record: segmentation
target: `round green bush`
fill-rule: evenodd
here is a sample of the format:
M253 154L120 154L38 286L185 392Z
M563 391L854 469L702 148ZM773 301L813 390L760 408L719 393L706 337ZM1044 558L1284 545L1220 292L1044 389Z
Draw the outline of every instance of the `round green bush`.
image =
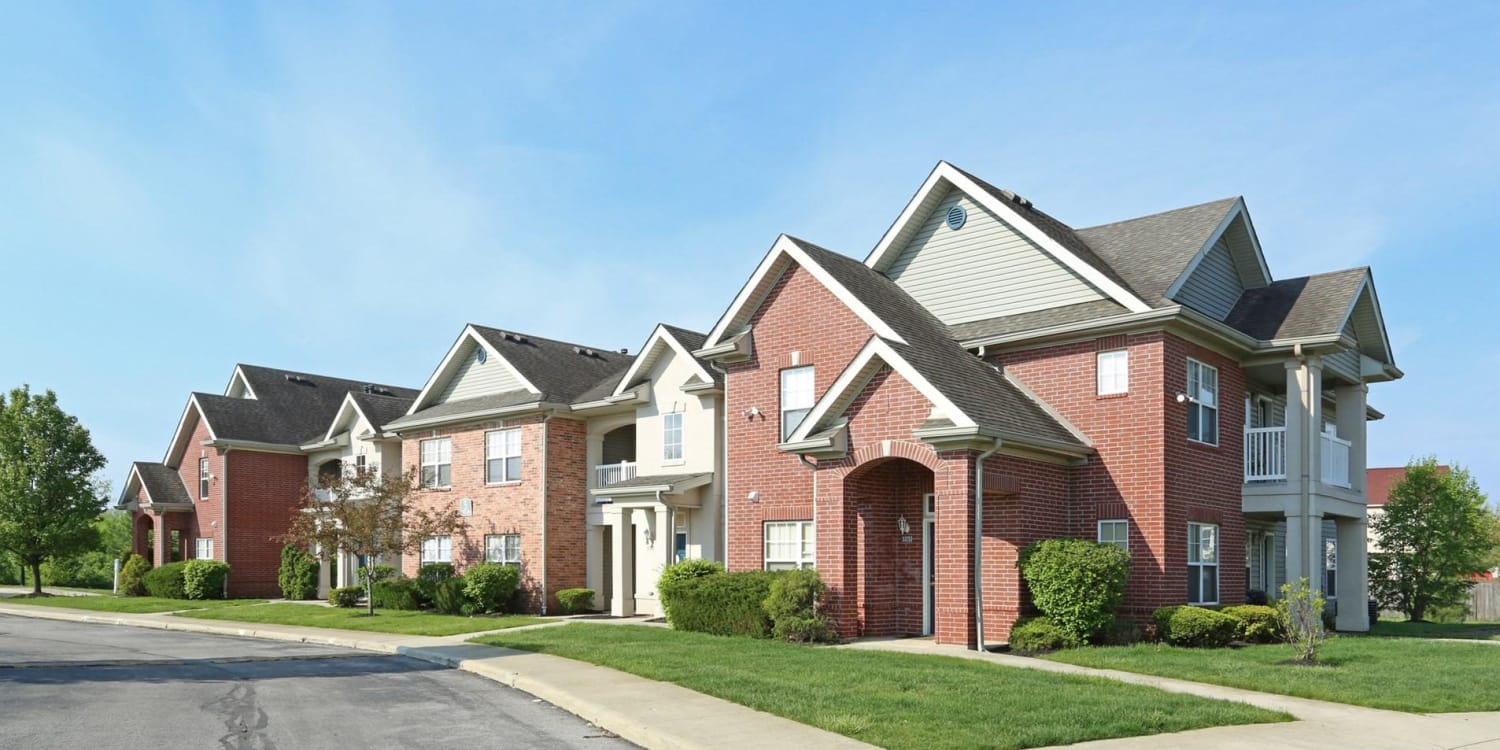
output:
M225 598L225 589L230 567L227 563L206 559L189 560L184 564L183 581L186 598L196 600Z
M328 602L338 608L353 608L357 606L360 598L364 593L363 588L358 586L332 588L329 593Z
M153 569L144 576L143 581L146 590L150 596L161 598L180 599L186 599L184 576L186 562L175 562Z
M144 583L144 577L152 570L152 563L145 557L132 553L126 560L120 571L118 593L127 596L143 596L147 594Z
M591 611L594 605L595 590L586 588L570 588L556 591L556 597L566 614L579 614Z
M1220 611L1240 622L1239 638L1250 643L1279 643L1285 640L1285 633L1277 610L1271 606L1246 604L1226 607Z
M518 566L493 563L480 563L468 569L463 577L465 584L465 596L473 606L474 611L483 613L500 612L510 601L521 580Z
M393 578L379 581L374 584L372 594L372 603L374 607L379 608L399 610L420 610L420 604L417 596L415 584L411 579L401 578Z
M668 610L669 621L675 629L719 635L739 635L768 639L772 633L772 622L763 605L770 594L772 582L783 573L763 571L746 571L704 576L675 582L670 587L672 604Z
M683 584L700 578L724 573L723 567L717 562L706 560L684 560L669 565L664 568L658 580L657 589L664 613L670 623L674 617L672 611L677 589Z
M1158 609L1153 614L1158 638L1170 645L1187 647L1210 648L1219 648L1227 646L1239 635L1240 620L1223 613L1199 607L1183 605Z
M1018 562L1036 608L1074 643L1084 643L1093 639L1113 621L1115 611L1123 600L1130 569L1130 556L1119 546L1078 539L1050 539L1033 543L1024 550Z
M318 585L319 567L318 561L305 551L293 545L285 545L281 552L278 574L278 584L284 598L291 600L308 600L316 598Z
M444 562L436 562L421 565L415 578L416 589L419 599L424 605L432 603L436 594L437 587L442 581L452 578L456 575L456 569L452 563Z
M433 607L438 613L450 615L462 614L468 602L465 597L465 583L463 575L443 579L437 583L433 590Z
M1045 652L1067 648L1077 645L1064 630L1044 617L1019 619L1013 626L1009 640L1009 645L1012 651L1027 653Z
M835 640L836 634L820 608L827 590L816 570L796 570L783 573L772 579L769 593L763 604L766 613L771 619L773 636L779 639L795 642L823 642Z

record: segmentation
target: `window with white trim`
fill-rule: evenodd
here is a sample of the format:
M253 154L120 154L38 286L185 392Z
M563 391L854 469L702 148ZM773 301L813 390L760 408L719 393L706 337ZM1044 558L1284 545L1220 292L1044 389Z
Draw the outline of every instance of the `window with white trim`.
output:
M1123 394L1128 393L1128 350L1123 350L1098 352L1096 359L1097 371L1097 394L1101 396Z
M517 428L486 432L486 469L485 480L487 484L491 484L521 481L521 430Z
M1219 528L1216 524L1196 523L1188 523L1188 603L1201 605L1218 604L1219 560L1218 556Z
M486 562L505 564L519 565L521 560L520 543L520 534L493 534L484 536Z
M424 540L421 547L420 560L421 564L440 562L451 562L451 536L440 536L430 537Z
M687 511L674 511L674 561L679 562L687 559L689 534L689 519Z
M442 488L451 486L451 471L452 449L451 438L437 438L420 441L421 475L421 483L423 488Z
M364 476L369 470L366 454L360 454L355 457L355 472L356 476Z
M209 459L205 457L200 459L199 468L200 501L205 501L209 500L210 484Z
M1097 542L1105 544L1114 544L1127 551L1129 547L1128 536L1128 521L1121 519L1098 520L1098 531Z
M785 369L780 372L780 402L781 438L784 442L796 429L811 410L814 404L814 366L805 366Z
M815 567L815 548L814 521L793 521L791 522L765 522L764 527L764 569L769 570L781 570L810 569Z
M195 559L206 560L211 560L214 556L214 541L212 537L199 537L195 539Z
M1337 599L1337 539L1327 538L1324 541L1324 594L1327 599Z
M1187 370L1188 422L1187 433L1190 440L1211 445L1218 445L1218 369L1192 359L1187 359Z
M679 412L663 414L663 461L683 461L683 413Z

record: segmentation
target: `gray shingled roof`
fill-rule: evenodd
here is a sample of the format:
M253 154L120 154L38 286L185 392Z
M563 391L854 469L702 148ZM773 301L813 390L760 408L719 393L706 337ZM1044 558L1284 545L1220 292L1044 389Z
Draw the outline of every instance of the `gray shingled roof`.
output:
M583 346L520 333L521 342L506 336L503 330L473 325L474 330L481 336L531 383L542 392L542 401L558 403L575 403L580 396L611 376L618 377L629 367L633 357L613 349ZM580 349L590 353L580 353Z
M429 407L409 416L404 416L391 422L387 427L401 428L410 423L459 416L526 404L537 403L540 397L528 390L514 390L501 393L451 401Z
M414 395L409 397L391 396L360 392L355 392L350 395L363 414L373 423L372 427L377 431L404 415L415 399Z
M1340 271L1281 280L1261 288L1246 290L1226 320L1227 324L1260 340L1296 338L1339 333L1361 283L1370 274L1367 266Z
M193 393L215 436L220 439L298 445L323 437L347 394L352 392L362 394L370 384L386 391L396 398L414 399L418 392L413 389L252 365L238 365L255 398L232 398L215 394Z
M969 353L951 339L947 328L933 315L893 282L859 261L795 238L789 238L906 341L905 345L891 342L892 347L962 411L981 426L1019 437L1031 437L1081 447L1085 444L1070 430L996 369Z
M134 462L133 466L137 472L147 493L154 504L192 504L192 498L179 473L175 470L161 463L155 462Z
M1167 290L1211 237L1238 198L1228 198L1211 202L1114 223L1076 230L1076 235L1128 282L1128 286L1149 306L1160 307L1176 304L1165 297Z
M619 481L603 486L599 490L610 490L634 488L641 487L668 486L695 479L701 479L712 475L708 473L688 473L686 474L652 475L638 476L634 478Z
M1110 317L1130 312L1125 307L1112 300L1105 299L987 319L956 324L948 326L950 336L956 340L962 342L986 337L997 336Z

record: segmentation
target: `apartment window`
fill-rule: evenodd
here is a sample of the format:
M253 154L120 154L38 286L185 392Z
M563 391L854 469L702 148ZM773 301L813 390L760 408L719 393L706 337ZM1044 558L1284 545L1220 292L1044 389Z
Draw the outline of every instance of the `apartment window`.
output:
M363 476L368 472L367 457L365 454L360 454L355 457L355 474L358 476Z
M209 471L209 459L205 457L200 459L199 466L199 478L200 500L206 502L209 498L209 481L210 476Z
M445 536L428 537L423 542L420 557L421 564L441 562L451 562L451 536Z
M214 541L212 537L200 537L195 539L195 551L194 558L202 560L211 560L214 556Z
M1128 520L1099 520L1098 525L1098 534L1097 539L1099 543L1116 545L1128 552Z
M520 565L520 534L515 534L485 535L485 547L486 561L493 563Z
M785 369L781 371L780 409L781 417L781 437L784 442L813 408L814 401L814 368L810 366Z
M764 535L765 543L764 564L765 570L780 570L809 569L815 567L814 523L810 521L795 521L791 522L767 522L764 526Z
M1188 426L1188 439L1211 445L1218 445L1218 370L1213 367L1189 358L1187 366Z
M1108 395L1124 394L1128 392L1128 351L1124 350L1097 353L1097 394L1101 396Z
M450 487L451 481L452 444L450 438L439 438L420 441L421 480L423 488L433 488Z
M521 431L517 428L495 431L486 433L486 483L490 484L521 481Z
M684 511L675 511L674 516L674 561L679 562L687 559L688 535L689 530L688 513Z
M683 413L679 412L663 414L663 462L683 461Z
M1219 527L1213 524L1192 523L1188 524L1188 604L1218 604L1219 565L1218 552Z
M1337 599L1337 539L1324 539L1324 592L1326 598Z

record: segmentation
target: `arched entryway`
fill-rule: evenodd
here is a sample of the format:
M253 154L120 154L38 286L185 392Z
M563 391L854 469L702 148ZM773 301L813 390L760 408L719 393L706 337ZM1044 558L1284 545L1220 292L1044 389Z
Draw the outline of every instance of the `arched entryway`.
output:
M844 476L842 483L844 505L853 512L854 602L859 633L866 636L917 635L933 632L935 613L934 584L938 559L935 535L934 471L923 463L904 457L881 457L859 465Z
M151 514L144 511L137 511L133 520L132 543L132 551L137 554L155 563L154 545L154 524Z

